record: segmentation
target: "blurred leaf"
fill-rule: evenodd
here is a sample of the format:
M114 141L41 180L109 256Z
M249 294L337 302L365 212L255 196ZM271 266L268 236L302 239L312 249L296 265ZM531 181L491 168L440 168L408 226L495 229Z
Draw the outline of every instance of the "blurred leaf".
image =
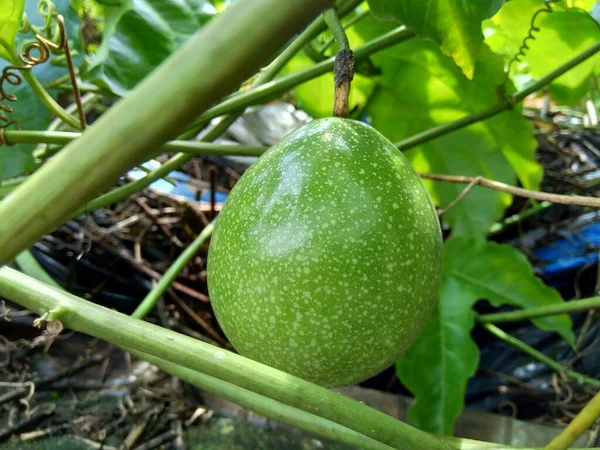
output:
M431 42L414 39L373 55L372 59L382 72L379 85L367 104L366 113L373 126L394 142L407 138L435 126L456 120L491 107L499 101L495 88L504 81L503 64L501 58L493 54L484 45L473 81L466 79L450 58L444 56L436 45ZM483 176L514 185L518 177L523 185L533 189L539 186L541 170L534 157L536 143L532 136L532 127L518 107L487 120L456 131L409 150L405 153L418 171L476 176ZM442 218L451 226L455 235L485 236L493 222L500 218L511 197L493 190L476 187ZM465 186L450 183L428 182L427 185L436 203L444 208L461 193ZM365 19L357 28L367 38L380 31Z
M511 66L512 74L528 73L534 80L542 77L600 40L600 28L590 14L580 9L581 3L570 3L575 6L570 10L556 5L553 13L542 13L537 16L535 25L541 30L534 33L536 40L528 40L528 48L522 63ZM506 61L512 59L517 53L530 28L532 18L536 11L544 8L544 0L521 0L517 2L509 2L504 5L498 14L484 24L486 42L495 52L504 56ZM599 66L600 56L596 55L560 77L551 84L550 92L558 102L571 105L577 102L587 93L594 68Z
M497 0L481 0L477 1L467 0L367 0L371 10L376 17L383 20L395 20L411 28L420 36L434 41L439 44L444 54L453 58L455 62L469 79L473 79L475 68L475 63L480 53L483 37L481 30L481 22L490 17L497 11L502 1Z
M124 96L192 35L213 17L216 11L211 2L204 0L124 0L120 7L105 7L105 26L103 40L85 78L105 88L120 96Z
M24 10L25 0L3 0L0 4L0 58L4 59L11 62L15 63L15 47L16 35L20 27Z
M535 276L525 256L512 247L470 238L453 238L445 242L443 271L439 302L418 340L397 364L397 373L402 382L415 396L415 401L409 410L409 417L425 431L449 435L453 434L454 421L463 408L466 383L473 374L478 364L479 350L469 335L475 323L472 308L477 299L487 299L494 306L510 305L523 308L561 303L562 299L557 291L545 285ZM575 343L571 321L567 314L532 320L535 325L544 330L555 331L571 344Z

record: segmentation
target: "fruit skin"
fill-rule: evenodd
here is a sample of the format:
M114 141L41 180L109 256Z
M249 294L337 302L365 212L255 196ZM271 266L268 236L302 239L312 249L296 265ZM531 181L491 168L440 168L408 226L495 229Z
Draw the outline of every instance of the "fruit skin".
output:
M318 384L329 387L353 384L376 374L396 361L412 344L424 326L437 298L442 260L442 237L435 208L421 180L405 157L381 134L365 124L347 119L327 118L312 121L287 136L258 159L241 178L231 192L217 220L209 251L207 272L209 292L216 317L224 332L240 354Z

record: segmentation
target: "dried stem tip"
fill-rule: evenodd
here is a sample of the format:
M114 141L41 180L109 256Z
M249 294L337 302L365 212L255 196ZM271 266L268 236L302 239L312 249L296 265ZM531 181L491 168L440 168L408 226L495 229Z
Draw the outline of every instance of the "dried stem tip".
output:
M334 67L335 95L334 96L334 108L333 115L336 117L340 117L347 118L349 114L349 107L348 102L351 85L354 74L354 53L350 50L340 50L337 55L335 60Z

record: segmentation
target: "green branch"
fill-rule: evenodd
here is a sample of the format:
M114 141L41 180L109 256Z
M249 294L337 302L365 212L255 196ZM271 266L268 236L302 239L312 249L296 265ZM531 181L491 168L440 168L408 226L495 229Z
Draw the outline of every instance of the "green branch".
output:
M134 319L125 315L48 286L4 266L0 271L0 296L15 302L49 320L60 320L67 328L94 336L119 346L146 353L194 371L206 374L277 401L332 421L399 450L447 450L452 448L438 439L374 409L324 388L236 354L140 320Z
M208 142L176 140L167 142L160 150L162 152L179 152L194 155L261 156L267 149L267 147L234 145L215 144ZM6 140L11 143L40 143L61 145L65 145L81 137L81 133L71 132L40 131L5 130L5 136Z
M544 450L568 450L584 432L593 426L600 416L600 392L598 392L592 399L580 412L563 431L546 446Z
M553 305L534 307L507 312L502 312L480 315L476 318L479 323L491 323L514 322L527 320L535 318L587 310L600 308L600 297L593 297L585 299L575 300Z
M344 29L347 30L360 21L365 18L371 15L370 10L364 10L350 18L344 26ZM316 50L320 58L324 58L323 54L324 54L327 49L336 41L334 36L331 36L321 47Z
M127 96L112 107L103 115L76 141L66 146L59 154L44 165L0 203L0 265L12 260L19 252L29 247L43 235L59 226L95 195L111 187L118 178L132 167L147 159L167 140L183 131L187 123L255 73L264 61L330 4L329 0L255 0L236 3L201 29L154 71ZM227 59L224 64L213 64L227 52ZM256 17L261 17L261 27L256 26Z
M537 81L527 88L510 96L508 100L503 101L483 111L468 116L458 120L429 129L423 132L408 138L395 144L399 150L404 151L430 141L457 130L489 118L495 115L511 109L529 95L537 91L546 86L559 77L591 57L600 51L600 42L598 42L591 47L545 76Z
M559 373L563 373L570 378L578 382L600 387L600 380L583 375L561 364L520 340L510 335L494 325L490 323L482 323L482 327L502 341L512 346L542 363L551 369Z
M171 265L154 288L148 293L132 314L132 317L139 319L145 318L152 310L158 301L193 257L197 254L202 246L208 241L212 234L214 226L214 220L203 229L196 239L185 249Z

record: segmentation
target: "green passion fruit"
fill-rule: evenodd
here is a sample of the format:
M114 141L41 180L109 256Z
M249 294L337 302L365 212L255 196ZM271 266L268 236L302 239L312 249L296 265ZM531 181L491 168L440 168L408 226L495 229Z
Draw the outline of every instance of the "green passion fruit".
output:
M437 298L442 260L442 241L439 223L434 206L420 178L408 161L385 137L369 126L349 119L327 118L312 121L291 133L261 156L238 181L225 203L217 221L209 250L207 274L209 291L217 320L233 346L242 355L321 385L331 387L356 383L376 374L390 365L408 349L422 330Z

